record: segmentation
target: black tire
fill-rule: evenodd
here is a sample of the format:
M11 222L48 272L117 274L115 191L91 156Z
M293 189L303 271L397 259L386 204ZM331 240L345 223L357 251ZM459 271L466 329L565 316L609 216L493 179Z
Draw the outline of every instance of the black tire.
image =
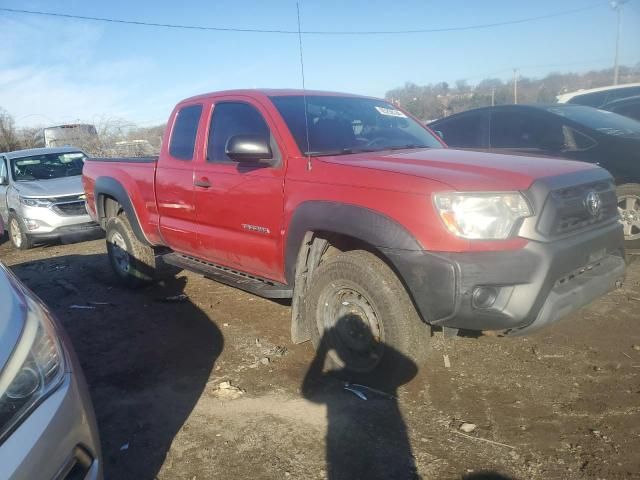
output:
M430 345L431 329L419 316L404 286L389 266L372 253L358 250L335 255L323 260L310 280L305 300L305 317L310 326L311 338L319 356L324 354L324 368L337 371L352 379L356 379L391 390L394 386L386 384L390 379L399 385L411 379L426 359Z
M30 236L26 232L27 230L22 220L16 215L12 213L9 215L7 229L12 246L19 250L27 250L33 248L33 242Z
M631 253L640 251L640 184L628 183L627 184L619 185L616 189L618 200L618 208L621 215L621 221L625 228L625 249ZM628 205L626 199L630 199Z
M156 261L153 248L141 242L135 235L126 214L122 213L116 217L109 219L106 226L106 239L108 255L113 269L119 279L128 287L137 288L151 283L155 279Z

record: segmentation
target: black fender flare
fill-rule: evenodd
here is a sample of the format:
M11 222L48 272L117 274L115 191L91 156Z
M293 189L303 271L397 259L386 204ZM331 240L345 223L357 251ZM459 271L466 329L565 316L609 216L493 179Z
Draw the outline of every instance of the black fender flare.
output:
M347 235L362 241L380 249L393 249L415 251L420 251L424 249L407 229L394 220L383 214L362 206L328 201L307 201L298 206L293 215L289 224L285 250L285 274L288 284L293 285L295 281L295 273L297 258L307 232L326 232Z
M122 184L116 179L109 177L100 177L95 180L94 193L96 210L100 224L103 228L106 226L105 221L106 217L104 197L106 196L111 197L119 203L126 214L130 224L138 240L148 245L152 245L147 239L140 225L139 220L128 193Z

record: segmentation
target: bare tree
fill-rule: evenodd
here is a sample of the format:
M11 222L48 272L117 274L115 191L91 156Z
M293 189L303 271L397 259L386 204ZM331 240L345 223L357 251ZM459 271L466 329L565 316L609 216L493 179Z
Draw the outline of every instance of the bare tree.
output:
M3 109L0 109L0 151L6 152L20 149L20 143L15 126L14 118Z
M386 98L403 107L422 120L430 120L473 108L495 104L498 105L513 102L512 84L498 79L485 79L474 86L468 85L465 80L457 80L453 89L445 82L423 86L408 82L404 86L388 91ZM611 69L591 71L582 74L570 73L552 73L541 79L520 77L518 81L518 98L521 103L554 103L558 94L583 88L591 88L609 85L612 73ZM632 67L620 67L620 83L640 82L640 63Z

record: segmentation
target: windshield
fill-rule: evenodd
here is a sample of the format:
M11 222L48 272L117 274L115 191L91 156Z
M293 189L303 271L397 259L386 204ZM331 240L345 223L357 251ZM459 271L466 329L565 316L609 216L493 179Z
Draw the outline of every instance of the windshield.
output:
M26 181L43 180L66 177L81 175L84 162L86 156L81 152L72 152L68 153L61 153L37 155L13 159L11 163L13 179L16 181Z
M551 106L546 109L550 112L569 119L594 130L607 135L625 137L640 137L640 122L615 113L584 106L557 107Z
M443 145L424 127L389 103L375 99L341 96L315 96L311 95L306 97L308 130L308 141L305 127L304 96L274 96L270 98L286 122L300 149L306 155L317 156L346 154L360 152L393 149L433 147L437 148Z

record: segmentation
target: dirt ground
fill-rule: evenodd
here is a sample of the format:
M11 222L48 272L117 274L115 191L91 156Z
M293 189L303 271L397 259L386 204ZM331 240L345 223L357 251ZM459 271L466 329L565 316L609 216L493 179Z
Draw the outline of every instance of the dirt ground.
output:
M106 258L104 240L39 247L26 252L15 252L4 238L0 247L0 259L52 308L68 331L86 374L99 424L107 479L260 479L410 478L395 467L414 463L423 479L500 478L535 479L597 479L640 478L640 262L630 265L626 286L542 332L527 338L469 337L445 338L435 332L429 361L408 384L399 387L396 400L367 392L367 401L346 390L338 380L324 379L311 395L302 386L315 354L310 344L292 345L289 338L290 306L265 300L185 272L141 291L128 291L117 284ZM459 427L463 421L477 425L473 432L463 433ZM184 301L169 302L165 298L185 293ZM242 390L218 388L223 381ZM71 305L93 306L78 310ZM358 474L349 468L359 464ZM447 369L444 354L451 360Z

